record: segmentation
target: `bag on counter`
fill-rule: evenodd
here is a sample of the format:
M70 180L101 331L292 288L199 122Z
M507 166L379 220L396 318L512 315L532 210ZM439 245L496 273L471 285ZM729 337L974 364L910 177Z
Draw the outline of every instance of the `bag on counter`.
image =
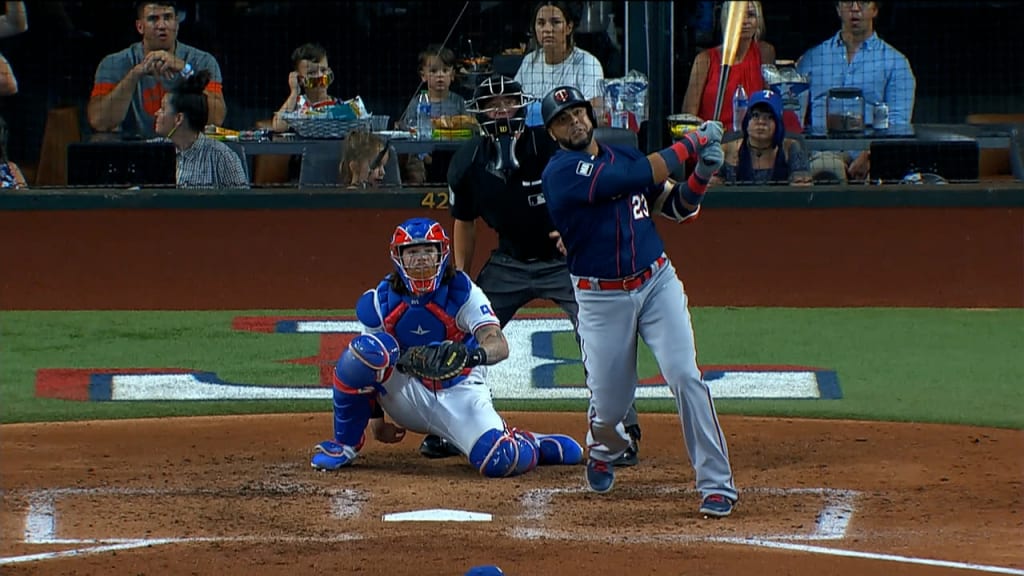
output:
M624 118L621 125L627 127L635 132L639 130L639 124L648 119L647 110L647 102L648 80L646 75L636 70L631 70L623 78L605 79L604 84L603 95L605 111L594 111L604 116L606 124L612 126L620 125L612 115L617 113L622 114ZM621 111L617 109L621 99Z
M809 83L808 78L800 74L795 67L795 62L791 60L776 60L775 64L762 64L762 77L769 88L782 96L783 106L783 118L788 132L799 133L803 131L803 120L806 116L809 102Z

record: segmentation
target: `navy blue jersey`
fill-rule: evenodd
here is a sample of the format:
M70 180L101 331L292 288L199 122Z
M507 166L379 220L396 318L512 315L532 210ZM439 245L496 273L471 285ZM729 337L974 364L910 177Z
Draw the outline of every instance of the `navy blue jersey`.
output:
M651 217L651 206L662 188L662 184L653 184L653 174L645 154L636 148L599 144L600 153L595 157L584 151L559 150L550 161L542 175L543 191L553 223L562 236L567 253L567 262L570 273L579 276L614 279L632 275L652 265L665 249Z

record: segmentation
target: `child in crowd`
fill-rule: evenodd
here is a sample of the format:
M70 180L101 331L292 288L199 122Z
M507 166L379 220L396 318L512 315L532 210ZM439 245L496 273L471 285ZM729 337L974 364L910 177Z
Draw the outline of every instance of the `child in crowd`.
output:
M450 49L437 44L429 46L421 52L418 57L421 86L425 87L431 103L431 117L453 116L465 114L465 101L463 97L451 91L456 62L455 53ZM448 162L451 156L451 152L440 152L433 155L411 155L404 161L403 182L414 184L426 182L445 182ZM418 88L399 121L399 127L407 130L415 127L420 90Z
M357 188L376 187L383 182L385 175L385 167L388 163L390 151L385 148L386 142L378 135L363 131L352 131L347 134L344 142L341 160L339 166L339 184L351 189Z
M279 132L286 131L289 127L286 121L281 117L281 113L298 112L302 113L324 109L340 104L339 100L329 95L328 90L334 79L334 74L329 65L325 48L319 44L308 43L296 48L291 57L294 68L288 78L290 93L273 118L273 130Z

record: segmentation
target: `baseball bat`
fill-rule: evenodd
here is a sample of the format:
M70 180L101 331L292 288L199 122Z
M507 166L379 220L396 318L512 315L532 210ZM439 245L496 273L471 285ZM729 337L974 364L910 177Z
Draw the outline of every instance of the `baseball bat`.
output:
M728 10L726 25L723 36L722 58L721 73L719 79L714 109L713 120L719 120L724 99L730 67L734 64L740 39L743 20L747 11L747 2L743 0L725 1L725 6Z

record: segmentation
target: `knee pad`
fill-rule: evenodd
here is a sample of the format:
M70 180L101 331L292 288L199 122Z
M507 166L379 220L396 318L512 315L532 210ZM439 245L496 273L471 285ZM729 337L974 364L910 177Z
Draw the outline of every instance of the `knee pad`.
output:
M477 440L469 454L470 463L483 475L490 478L499 478L519 475L529 471L538 466L539 452L536 440L527 432L511 429L503 430L493 429L486 432Z

